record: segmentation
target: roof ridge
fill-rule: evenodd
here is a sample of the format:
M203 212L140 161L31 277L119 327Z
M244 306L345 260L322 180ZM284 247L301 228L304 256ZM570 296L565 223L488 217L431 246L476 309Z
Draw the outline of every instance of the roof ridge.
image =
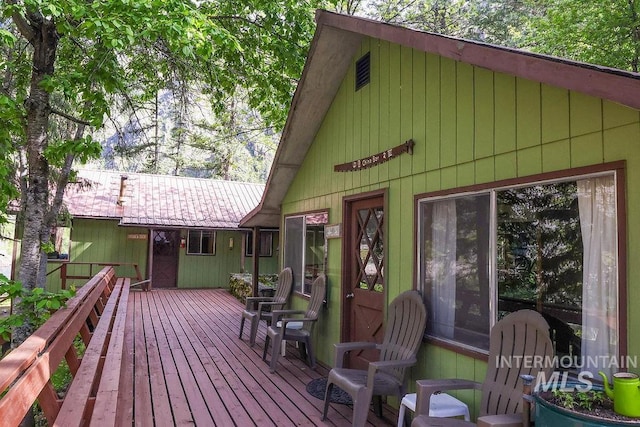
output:
M214 182L238 184L242 184L256 186L264 186L266 183L256 183L244 181L227 180L210 178L205 178L181 176L177 175L136 172L118 171L102 169L93 169L83 168L78 170L78 173L84 172L90 172L103 173L113 175L139 176L152 177L159 177L175 179L193 180L197 180L209 182Z

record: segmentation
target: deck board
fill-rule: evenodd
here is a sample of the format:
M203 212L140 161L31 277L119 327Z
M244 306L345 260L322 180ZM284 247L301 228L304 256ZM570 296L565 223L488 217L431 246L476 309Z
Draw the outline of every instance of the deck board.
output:
M150 292L131 291L129 301L123 360L128 365L123 367L129 378L123 378L118 399L118 419L125 425L148 426L180 426L185 425L208 426L351 426L351 406L332 404L326 421L320 421L322 401L306 393L306 384L313 379L327 376L328 368L320 364L313 370L302 361L296 348L288 344L286 357L280 357L277 372L272 375L262 357L266 327L261 321L255 347L249 347L246 333L242 340L238 338L240 316L243 306L224 289L154 290ZM368 426L390 426L396 423L396 412L385 406L384 418L379 418L371 411Z

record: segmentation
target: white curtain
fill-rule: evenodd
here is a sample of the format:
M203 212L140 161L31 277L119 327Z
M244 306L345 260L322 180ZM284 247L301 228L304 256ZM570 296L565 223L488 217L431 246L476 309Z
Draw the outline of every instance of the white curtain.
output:
M616 369L608 361L618 357L617 321L618 317L617 305L618 301L617 248L615 186L613 175L577 181L578 202L583 244L582 345L583 371L590 371L598 378L597 373L600 369L610 376Z
M433 329L436 335L445 338L454 338L455 315L456 283L456 242L457 224L455 200L442 200L434 203L433 210L432 233L432 257L433 267L431 271L433 287L432 294L434 322Z

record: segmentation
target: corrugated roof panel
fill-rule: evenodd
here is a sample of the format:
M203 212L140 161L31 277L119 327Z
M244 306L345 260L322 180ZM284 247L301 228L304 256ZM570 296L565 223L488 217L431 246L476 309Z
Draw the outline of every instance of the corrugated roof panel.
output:
M108 218L120 218L122 223L128 225L212 228L237 228L239 221L252 209L257 205L264 189L264 185L229 181L145 174L82 170L78 173L83 182L91 183L90 188L83 184L70 184L65 196L65 202L71 214L77 217ZM122 175L126 175L124 194L122 207L118 203Z

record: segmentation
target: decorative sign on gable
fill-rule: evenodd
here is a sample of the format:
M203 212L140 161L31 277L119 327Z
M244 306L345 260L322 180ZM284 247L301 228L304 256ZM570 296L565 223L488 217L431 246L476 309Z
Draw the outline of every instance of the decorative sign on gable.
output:
M336 165L334 167L334 172L347 172L356 171L379 165L394 158L399 155L404 153L413 154L413 148L415 144L413 140L411 138L403 144L376 154L350 162Z

